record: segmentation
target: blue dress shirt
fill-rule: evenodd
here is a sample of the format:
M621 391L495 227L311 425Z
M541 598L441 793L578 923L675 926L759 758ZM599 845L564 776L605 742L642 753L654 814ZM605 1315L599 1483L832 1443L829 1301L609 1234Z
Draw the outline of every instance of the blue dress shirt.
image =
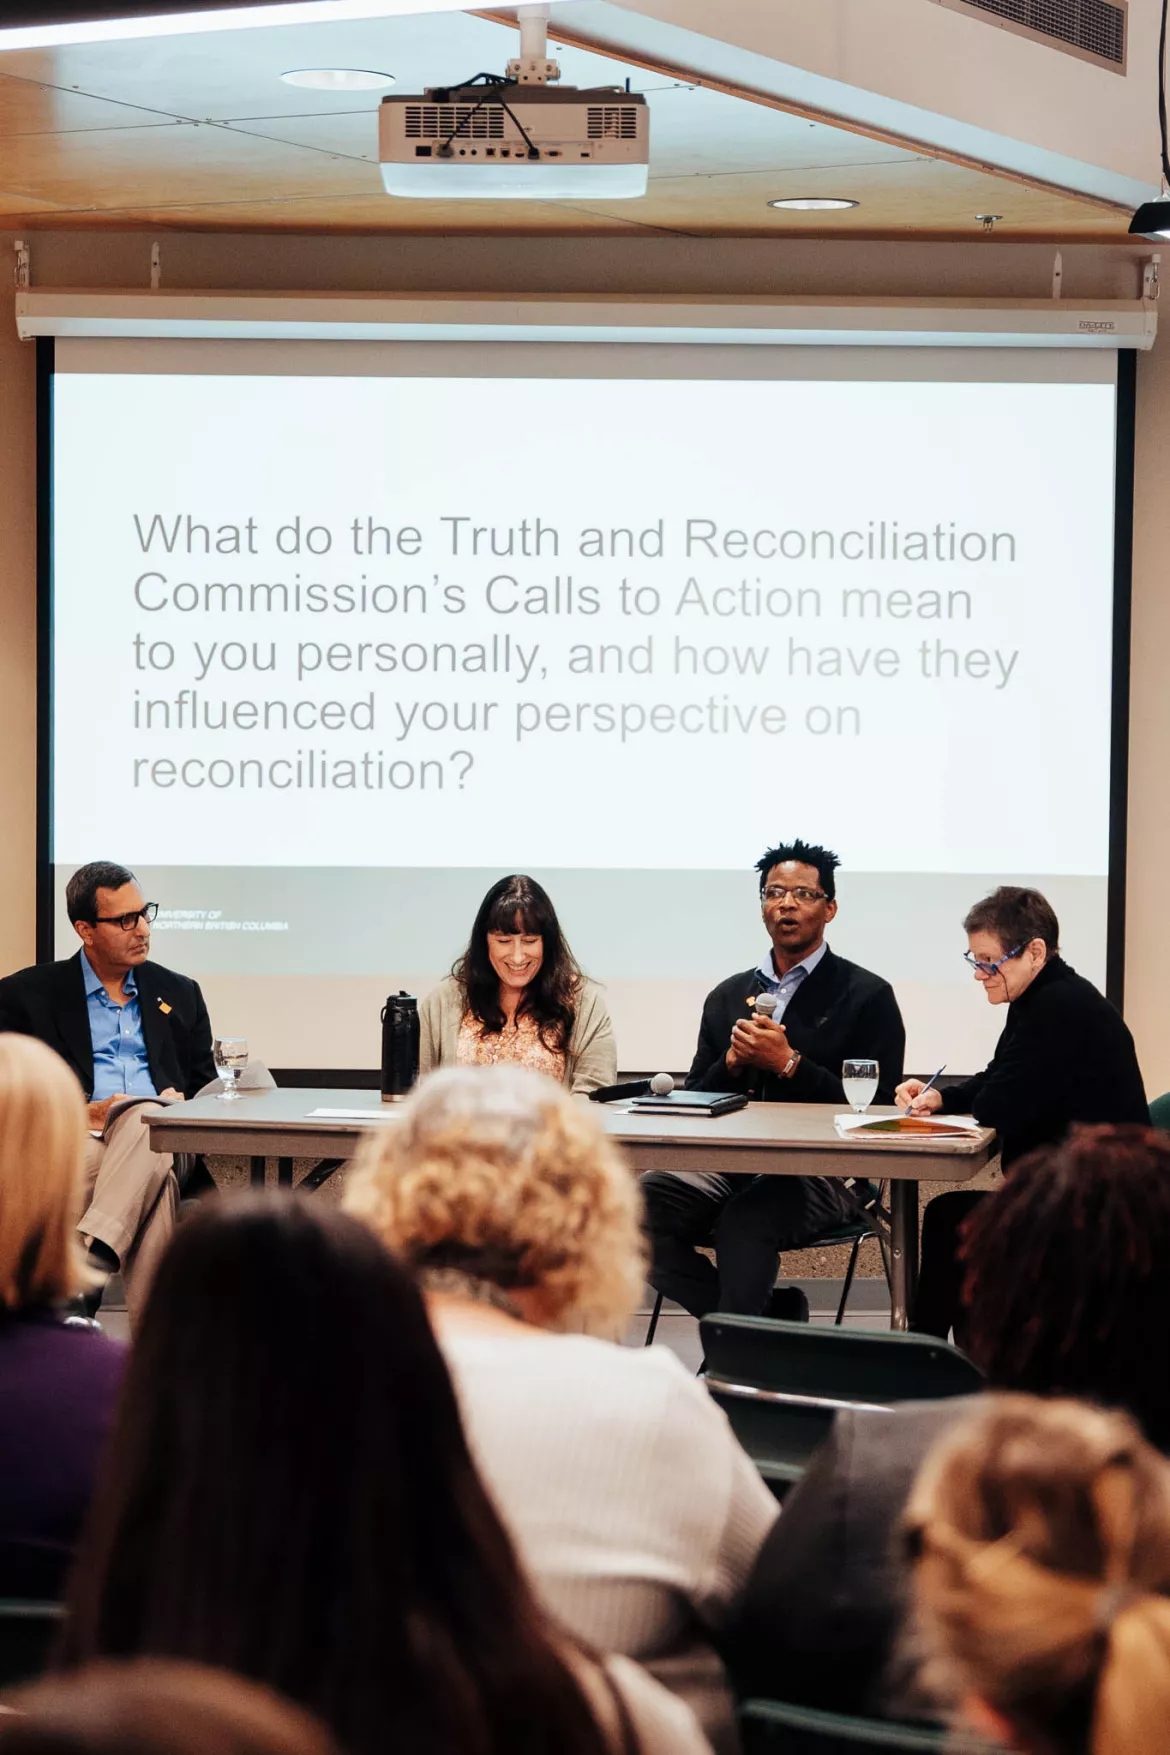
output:
M125 976L123 987L128 1001L120 1007L111 998L82 950L81 959L94 1064L93 1101L121 1095L156 1095L143 1034L137 988L132 971Z
M774 1015L774 1022L780 1023L794 994L803 981L820 963L828 947L823 940L821 945L782 977L777 975L770 951L758 966L756 972L764 989L776 994L778 1002Z

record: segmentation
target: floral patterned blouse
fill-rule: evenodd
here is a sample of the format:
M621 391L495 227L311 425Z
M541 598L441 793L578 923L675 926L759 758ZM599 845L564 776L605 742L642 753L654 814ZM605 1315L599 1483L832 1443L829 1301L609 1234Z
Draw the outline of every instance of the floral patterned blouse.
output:
M564 1080L566 1056L563 1051L549 1049L540 1038L538 1021L528 1015L521 1015L500 1032L485 1033L483 1023L470 1012L465 1012L460 1027L457 1045L457 1062L461 1065L517 1064L544 1073L558 1081Z

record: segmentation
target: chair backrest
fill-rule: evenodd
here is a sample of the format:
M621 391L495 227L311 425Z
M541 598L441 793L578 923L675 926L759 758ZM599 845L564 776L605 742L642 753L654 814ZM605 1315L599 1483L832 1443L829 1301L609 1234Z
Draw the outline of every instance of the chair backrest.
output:
M997 1746L939 1727L852 1718L779 1702L759 1700L747 1702L740 1711L741 1755L861 1755L864 1750L882 1750L900 1755L990 1755Z
M0 1598L0 1686L7 1688L35 1679L45 1671L64 1611L59 1603L33 1600Z
M980 1372L959 1350L930 1337L898 1333L847 1330L734 1315L711 1315L700 1321L706 1387L727 1415L740 1442L777 1493L800 1478L813 1452L828 1434L839 1407L888 1407L900 1401L933 1399L972 1393L983 1385Z
M1157 1130L1170 1132L1170 1093L1166 1093L1152 1100L1149 1105L1150 1125Z

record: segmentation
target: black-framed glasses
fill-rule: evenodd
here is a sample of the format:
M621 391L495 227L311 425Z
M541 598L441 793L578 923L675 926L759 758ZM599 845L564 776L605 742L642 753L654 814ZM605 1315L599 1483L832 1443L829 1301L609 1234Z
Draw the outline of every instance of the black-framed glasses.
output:
M976 958L970 950L965 951L961 954L969 966L978 972L991 976L996 974L1004 963L1019 955L1025 947L1021 943L994 962L989 962Z
M822 890L803 887L793 887L778 885L768 885L761 892L762 899L769 902L781 901L789 895L797 902L803 905L808 905L816 901L826 899L826 895Z
M159 905L155 902L148 902L139 910L125 913L118 916L103 917L95 916L91 924L114 924L127 932L132 931L141 919L149 925L153 923L157 916Z

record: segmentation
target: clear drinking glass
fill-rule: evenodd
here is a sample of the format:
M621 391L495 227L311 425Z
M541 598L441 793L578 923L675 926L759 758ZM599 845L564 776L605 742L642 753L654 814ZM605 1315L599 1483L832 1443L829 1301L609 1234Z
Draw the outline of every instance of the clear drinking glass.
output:
M879 1080L879 1063L874 1059L846 1059L842 1067L842 1081L846 1098L854 1113L863 1113L872 1102L877 1091Z
M224 1085L224 1090L216 1098L221 1101L240 1100L236 1082L247 1065L249 1057L248 1042L242 1038L221 1038L214 1041L213 1049L214 1061Z

